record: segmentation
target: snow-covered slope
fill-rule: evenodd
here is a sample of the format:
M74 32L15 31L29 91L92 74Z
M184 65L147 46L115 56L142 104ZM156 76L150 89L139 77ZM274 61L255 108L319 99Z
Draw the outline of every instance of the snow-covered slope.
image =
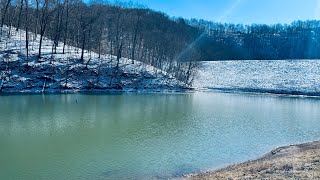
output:
M231 61L209 62L205 62L195 82L195 86L199 89L213 89L217 90L240 91L256 92L275 93L311 95L320 95L320 60L301 60L279 61L275 60L265 61L254 60L256 61Z
M25 32L21 30L17 32L13 30L11 37L3 36L0 45L0 92L52 92L75 91L111 90L132 91L179 91L186 88L185 84L177 80L173 77L158 69L140 62L136 61L133 65L130 59L121 58L118 72L116 68L116 57L109 55L104 55L99 59L96 53L86 51L85 56L85 62L79 62L80 56L80 50L74 47L66 46L66 53L62 55L62 43L59 43L57 54L51 55L52 45L52 41L47 39L43 40L43 58L39 61L37 60L39 41L39 35L34 42L33 37L30 32L30 53L29 62L26 61ZM4 27L4 35L8 33L8 28Z

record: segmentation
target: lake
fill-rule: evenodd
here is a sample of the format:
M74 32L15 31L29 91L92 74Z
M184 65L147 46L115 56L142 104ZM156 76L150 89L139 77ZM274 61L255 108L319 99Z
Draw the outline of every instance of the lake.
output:
M230 164L257 158L275 147L320 139L320 98L284 97L272 95L260 95L207 92L180 94L118 94L100 95L78 94L42 95L0 95L0 179L164 179L178 177L184 174L210 169L220 168Z

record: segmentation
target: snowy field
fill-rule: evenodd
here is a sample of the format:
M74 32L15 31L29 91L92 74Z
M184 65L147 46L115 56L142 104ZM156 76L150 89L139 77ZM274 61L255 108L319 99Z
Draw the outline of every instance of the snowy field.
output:
M60 42L57 50L57 54L51 54L53 41L45 38L42 47L42 59L37 59L40 36L35 37L33 33L29 33L30 39L29 47L30 51L29 61L26 60L25 35L25 31L20 30L16 32L14 28L10 37L7 36L8 32L8 28L6 26L0 43L0 92L62 92L91 91L115 91L180 91L186 88L186 85L165 72L153 67L137 61L133 65L131 59L121 58L118 71L116 67L116 57L109 55L102 55L100 59L96 53L85 51L84 62L80 62L81 50L70 46L66 46L66 52L64 55L62 52L63 43Z
M247 61L231 61L209 62L204 62L203 67L195 81L194 85L197 89L208 90L218 90L237 91L252 92L275 93L285 94L304 95L320 95L320 60L291 60L279 61L275 60L265 61L256 60L252 61L245 60Z

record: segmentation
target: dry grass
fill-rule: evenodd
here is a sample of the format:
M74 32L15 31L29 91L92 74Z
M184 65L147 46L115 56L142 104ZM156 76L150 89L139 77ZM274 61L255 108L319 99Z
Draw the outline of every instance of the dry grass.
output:
M199 180L206 179L210 180L217 179L261 179L275 179L279 180L284 179L320 179L320 141L315 142L298 145L284 147L274 150L260 159L240 164L230 166L223 169L211 172L189 175L183 178L187 180Z

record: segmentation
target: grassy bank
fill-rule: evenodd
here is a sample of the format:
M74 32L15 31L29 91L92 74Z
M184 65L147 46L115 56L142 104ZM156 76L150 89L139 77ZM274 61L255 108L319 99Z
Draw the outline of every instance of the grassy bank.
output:
M320 141L315 141L317 142L313 142L297 145L293 145L279 148L272 151L261 158L256 160L234 165L215 171L208 172L190 175L188 175L181 179L190 180L197 180L204 179L208 180L215 179L320 179Z

